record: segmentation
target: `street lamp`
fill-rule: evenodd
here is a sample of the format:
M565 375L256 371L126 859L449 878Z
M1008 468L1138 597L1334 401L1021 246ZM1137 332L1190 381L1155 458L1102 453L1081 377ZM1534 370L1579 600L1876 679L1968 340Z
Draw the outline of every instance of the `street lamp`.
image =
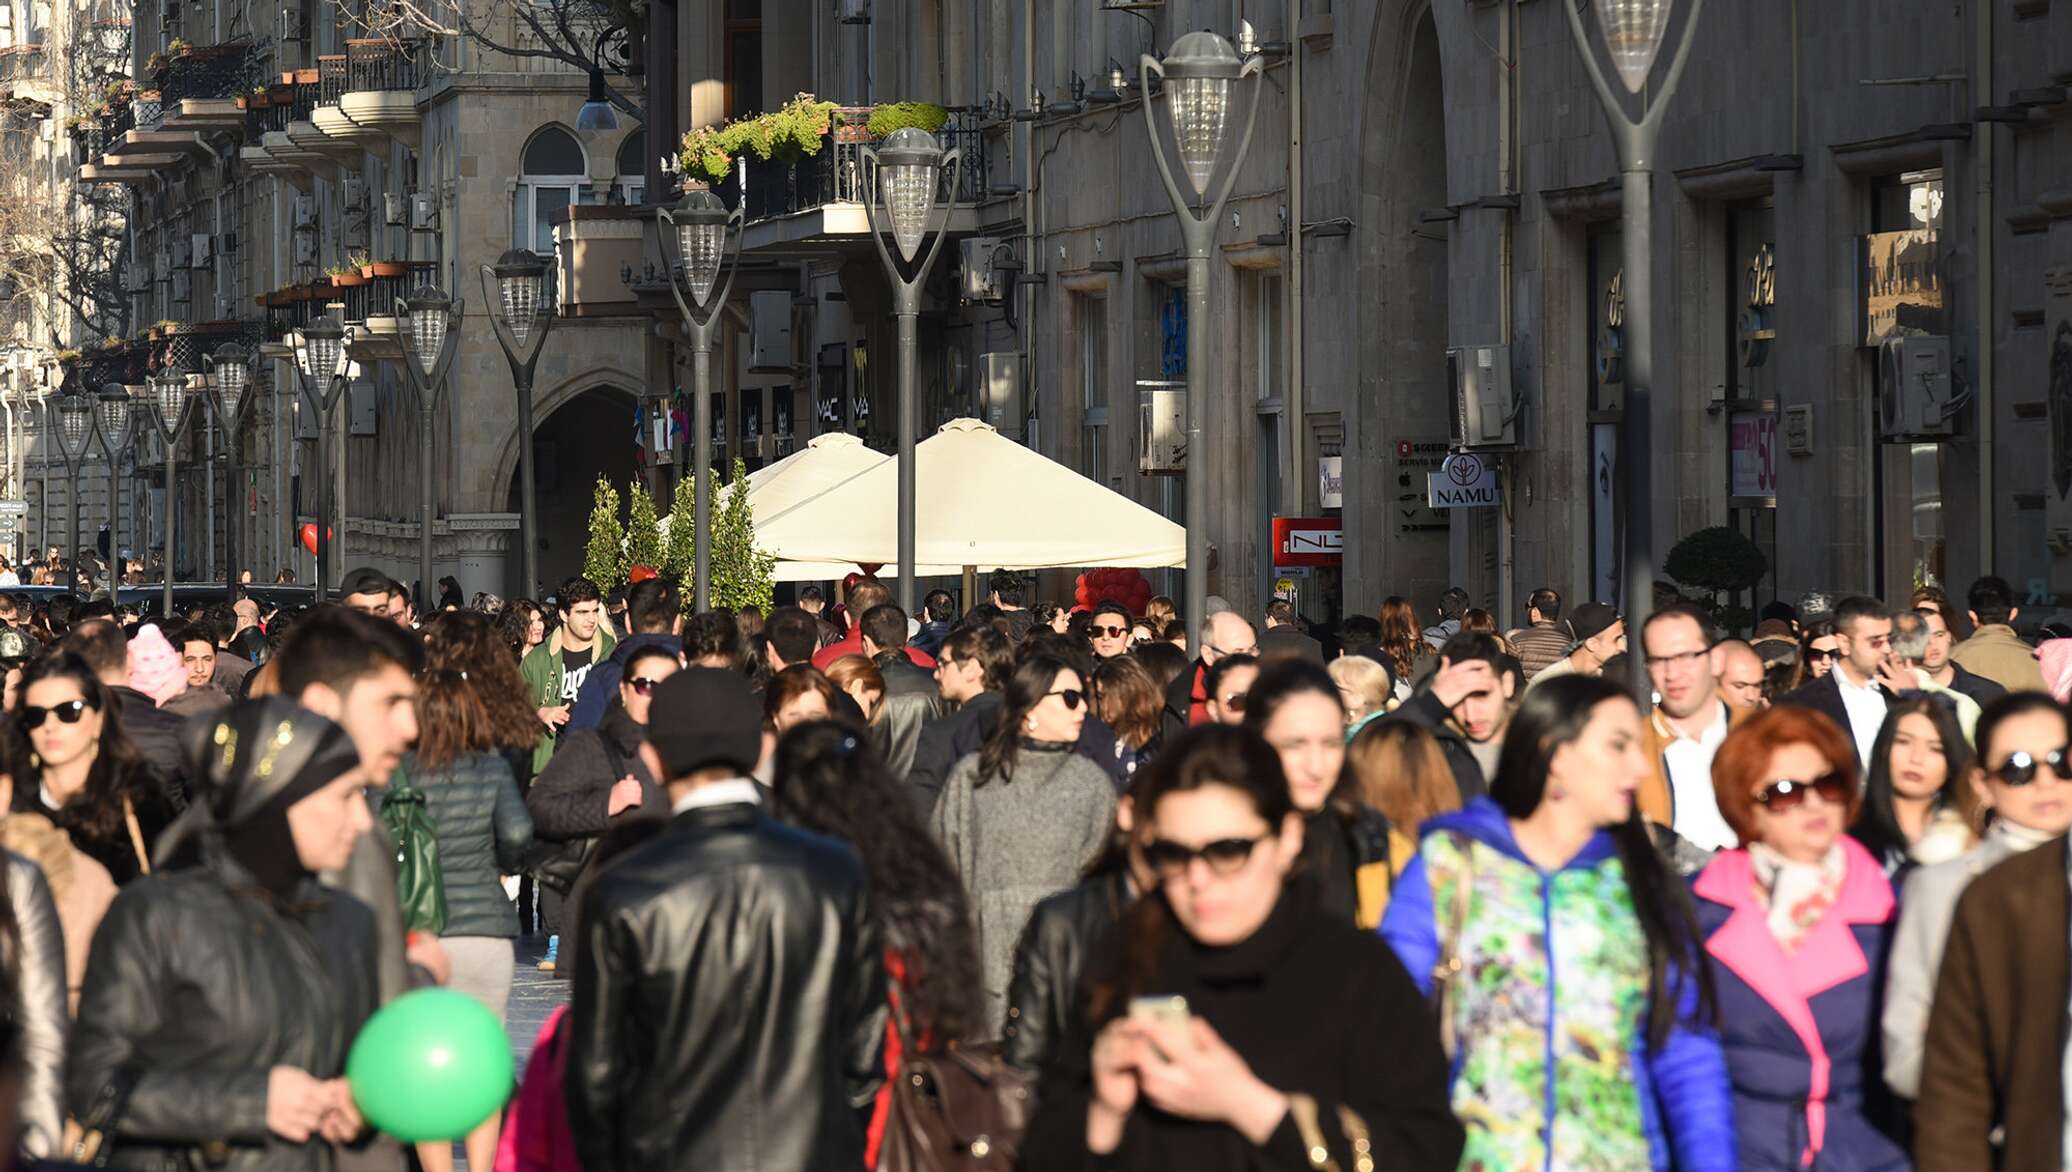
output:
M1625 513L1623 556L1626 629L1637 646L1631 657L1634 690L1644 701L1651 693L1642 632L1652 610L1652 485L1651 466L1652 296L1652 179L1663 116L1687 61L1703 0L1691 0L1675 53L1658 86L1648 87L1677 0L1593 0L1606 54L1625 90L1639 106L1639 118L1629 113L1627 100L1613 88L1587 34L1577 5L1564 2L1573 38L1600 99L1618 153L1622 179L1623 303L1624 307L1623 398L1620 464Z
M447 385L447 375L459 344L463 305L434 286L422 286L406 300L396 299L396 309L407 326L401 364L418 398L420 422L421 508L418 602L421 613L428 613L433 580L433 532L436 515L436 478L434 472L434 430L436 415Z
M1189 625L1189 647L1199 656L1199 630L1206 617L1208 561L1208 453L1203 434L1212 385L1209 318L1210 258L1219 219L1249 148L1258 107L1260 56L1241 57L1225 38L1204 30L1183 35L1174 42L1163 62L1143 54L1139 81L1151 151L1180 226L1187 257L1188 309L1187 354L1187 465L1185 485L1185 516L1187 565L1184 616ZM1220 164L1236 90L1245 79L1252 78L1244 130L1212 201L1197 215ZM1161 78L1167 121L1191 195L1182 192L1169 164L1154 108L1153 77Z
M711 573L710 560L711 356L715 331L738 267L741 207L730 213L710 191L688 191L675 209L661 208L658 215L669 230L661 233L665 263L673 243L677 258L666 265L671 290L692 340L694 385L693 451L694 455L694 610L701 613L708 608ZM728 264L730 228L735 244ZM687 303L682 287L688 284L691 298ZM672 527L683 519L672 516ZM719 282L722 270L726 272L724 284Z
M899 340L898 399L898 585L900 606L910 615L915 613L916 492L915 477L915 388L918 317L923 286L947 236L949 213L956 197L961 151L944 152L932 134L913 126L894 131L878 149L863 148L864 200L867 222L893 288ZM937 200L942 169L949 168L951 198L943 203L935 229L935 238L925 255L916 261L931 220L937 218ZM878 204L882 197L891 233L905 263L904 268L885 246Z
M48 431L54 437L67 469L70 505L70 542L64 558L72 580L65 585L69 592L77 589L77 556L80 545L80 473L91 442L94 423L93 401L75 386L46 401L46 413L53 417L48 421Z
M538 545L536 488L533 444L533 382L535 367L556 315L545 286L547 259L531 251L514 249L502 254L494 266L484 265L481 270L485 299L493 310L489 315L493 329L510 367L516 399L519 439L522 596L534 596L538 589L537 552Z
M239 483L239 435L244 414L251 400L247 392L251 383L252 357L243 347L232 343L219 346L212 354L203 356L206 393L203 397L213 412L226 439L226 494L227 514L225 528L226 601L235 602L238 591L238 559L236 549L242 493Z
M189 398L186 374L169 366L155 374L150 381L150 391L153 402L150 416L165 447L164 476L164 554L161 617L169 619L172 615L178 492L177 477L177 445L186 420Z
M336 317L327 314L302 327L293 342L305 405L319 419L319 513L316 528L316 553L315 598L321 603L326 596L332 487L331 459L333 409L347 386L346 330Z
M96 427L108 461L109 598L112 604L117 598L117 589L122 579L122 548L119 541L119 459L132 440L131 425L134 416L131 395L122 383L108 383L95 402Z

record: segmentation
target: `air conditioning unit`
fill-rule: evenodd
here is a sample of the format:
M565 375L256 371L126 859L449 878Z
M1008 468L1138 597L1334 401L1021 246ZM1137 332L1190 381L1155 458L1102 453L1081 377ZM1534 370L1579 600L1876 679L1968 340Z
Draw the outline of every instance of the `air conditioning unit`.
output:
M182 270L192 267L192 249L191 240L182 238L173 240L170 246L170 267L174 270Z
M968 303L982 302L997 303L1006 295L1002 280L1002 272L993 261L1002 242L997 238L986 237L965 238L960 242L961 254L962 299Z
M177 270L172 274L171 283L171 295L173 302L184 305L191 301L191 274L184 270Z
M191 268L206 268L212 264L214 257L213 247L214 241L213 235L208 233L195 233L191 239Z
M750 296L750 313L752 348L750 367L751 371L786 371L792 368L792 294L786 291L754 291Z
M1187 466L1187 391L1185 381L1137 380L1139 410L1139 471L1143 474L1168 474L1184 472Z
M292 218L293 227L297 229L305 229L314 227L316 220L316 203L313 195L297 194L294 198Z
M1961 401L1953 401L1949 338L1940 336L1903 336L1886 339L1880 346L1879 419L1881 437L1891 439L1951 435L1954 430L1954 414Z
M348 176L341 179L341 201L344 208L349 211L365 211L367 206L366 184L364 179L356 176Z
M437 196L433 193L415 192L410 195L410 229L414 231L429 232L438 230L439 220Z
M1517 404L1512 392L1509 346L1503 344L1448 349L1447 354L1452 412L1452 443L1465 449L1516 445Z
M384 222L389 227L403 227L408 223L409 207L407 198L404 194L396 192L384 192Z
M312 265L316 263L318 254L317 243L312 234L302 234L294 236L294 264L299 265Z

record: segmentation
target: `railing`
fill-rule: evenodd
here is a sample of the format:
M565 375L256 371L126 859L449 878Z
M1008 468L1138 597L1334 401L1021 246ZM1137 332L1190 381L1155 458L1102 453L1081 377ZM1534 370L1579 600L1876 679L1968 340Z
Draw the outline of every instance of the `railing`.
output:
M427 44L424 40L392 41L385 39L362 39L347 41L347 92L376 91L413 91L423 84L429 76Z
M21 45L0 51L0 85L48 77L49 72L48 61L42 45Z
M106 145L120 142L126 133L137 128L137 115L134 103L126 102L104 119L103 134L104 150Z
M317 105L335 105L347 90L347 57L343 54L318 56L319 89Z
M159 129L163 118L165 103L161 94L154 91L144 91L138 93L129 105L135 124L135 129L147 131Z
M830 204L863 202L866 196L863 148L876 145L861 129L869 108L844 108L837 111L837 123L816 154L788 164L748 159L745 221L755 222ZM936 136L945 150L956 149L962 151L954 192L945 171L937 197L960 203L977 203L985 197L988 181L987 148L977 110L957 109ZM724 185L715 193L730 210L743 199L738 181Z
M219 346L234 343L251 351L266 339L266 323L250 319L230 319L178 325L173 334L150 344L148 363L152 370L172 369L190 373L202 373L202 355L213 353Z
M293 87L275 86L271 88L268 105L262 108L249 110L247 118L248 134L254 137L270 132L285 131L290 123L309 120L320 89L318 83L296 83Z
M253 56L250 46L240 44L219 46L197 50L168 62L162 73L158 88L163 102L169 109L186 99L221 99L234 97L247 91L252 80L251 67Z

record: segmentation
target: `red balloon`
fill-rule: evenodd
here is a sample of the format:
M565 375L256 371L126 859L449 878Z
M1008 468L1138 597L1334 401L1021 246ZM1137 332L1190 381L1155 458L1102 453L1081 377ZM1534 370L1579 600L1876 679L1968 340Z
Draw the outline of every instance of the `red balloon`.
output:
M300 527L299 536L301 544L314 556L317 551L317 527L315 523L305 523ZM327 540L335 540L335 530L327 528L325 532Z
M637 583L660 576L658 572L654 567L645 565L637 565L630 567L628 573L629 584Z

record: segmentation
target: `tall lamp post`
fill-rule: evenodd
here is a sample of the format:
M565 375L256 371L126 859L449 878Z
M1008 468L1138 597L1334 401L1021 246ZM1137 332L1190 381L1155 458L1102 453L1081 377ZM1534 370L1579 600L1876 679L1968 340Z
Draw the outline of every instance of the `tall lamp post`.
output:
M252 356L242 347L232 343L219 346L212 354L203 356L206 395L201 396L209 405L225 438L226 466L225 571L226 601L235 602L238 591L237 537L244 494L240 485L239 436L244 415L250 401L247 391L251 381Z
M674 210L664 207L657 213L670 230L662 233L662 247L671 291L691 337L693 350L694 608L698 613L708 609L711 574L710 557L711 356L716 329L738 267L742 207L730 213L711 191L688 191ZM687 303L682 286L688 284L691 296ZM668 255L672 242L676 255L672 262ZM682 519L672 517L672 527ZM680 268L684 281L676 279Z
M1211 391L1209 310L1210 260L1218 222L1249 148L1258 109L1260 57L1241 58L1228 40L1202 30L1178 37L1162 62L1145 53L1140 60L1143 109L1153 157L1180 226L1187 259L1188 292L1187 367L1187 467L1185 485L1185 515L1187 568L1184 610L1191 652L1200 655L1199 631L1205 619L1209 554L1207 505L1209 482L1204 432ZM1243 132L1212 200L1202 205L1221 162L1234 97L1241 81L1249 78L1249 102ZM1167 119L1191 196L1175 180L1155 113L1151 75L1162 77Z
M109 599L114 603L123 574L123 559L119 536L119 519L120 459L132 439L133 404L128 389L123 384L111 383L104 387L95 404L98 433L108 461Z
M161 618L170 618L173 611L173 589L176 563L175 546L178 489L177 478L177 445L186 421L189 398L186 374L168 366L150 379L152 408L149 414L164 445L165 451L164 473L165 481L163 512L164 554Z
M399 317L408 324L402 364L416 394L419 406L421 503L418 604L420 614L430 614L433 583L433 532L436 516L436 480L434 464L434 432L436 416L447 386L447 376L461 336L463 305L434 286L423 286L396 304Z
M878 149L863 148L864 200L867 222L893 288L899 340L898 387L898 594L900 605L910 615L915 614L916 487L915 483L917 326L923 286L947 236L949 214L956 197L961 151L944 152L934 136L914 126L894 131ZM950 197L936 213L942 169L948 168ZM905 266L888 250L882 236L888 226ZM917 262L916 256L930 231L930 220L935 221L933 242ZM885 203L882 215L890 224L881 226L880 199Z
M1626 629L1637 650L1630 656L1635 693L1644 700L1652 693L1643 635L1653 602L1651 434L1652 328L1652 180L1663 117L1688 58L1703 0L1691 0L1674 55L1658 86L1648 86L1677 0L1594 0L1598 31L1626 96L1614 89L1586 31L1577 4L1563 3L1578 50L1600 99L1618 153L1622 179L1623 289L1624 293L1623 404L1620 463L1625 512L1623 552ZM1629 99L1640 110L1638 119L1629 111Z
M501 254L495 266L482 266L485 299L493 309L489 317L511 370L517 406L519 440L522 595L530 597L538 591L537 551L538 547L532 389L535 367L555 318L554 305L543 293L548 260L531 251L514 249Z
M319 419L319 514L316 526L316 553L315 598L322 603L326 595L332 500L331 458L333 409L348 384L345 328L335 316L327 315L303 327L294 343L305 406Z
M45 401L49 433L55 438L67 470L70 510L70 534L64 560L72 580L64 585L69 592L77 589L77 560L80 543L80 474L91 444L94 424L94 410L91 398L75 387Z

